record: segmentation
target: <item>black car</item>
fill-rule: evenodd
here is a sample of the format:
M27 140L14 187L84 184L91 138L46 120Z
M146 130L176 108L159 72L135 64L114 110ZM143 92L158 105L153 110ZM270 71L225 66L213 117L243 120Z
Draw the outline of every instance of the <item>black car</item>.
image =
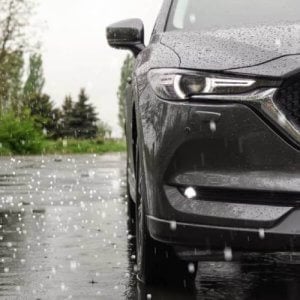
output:
M130 210L136 212L137 265L139 279L147 283L157 279L174 277L189 280L196 276L197 260L221 253L226 260L234 259L237 253L252 252L266 253L300 251L300 34L300 0L165 0L154 28L149 45L144 46L144 29L142 21L138 19L125 20L107 27L107 41L114 48L131 50L135 57L134 72L128 83L126 134L128 145L128 182Z

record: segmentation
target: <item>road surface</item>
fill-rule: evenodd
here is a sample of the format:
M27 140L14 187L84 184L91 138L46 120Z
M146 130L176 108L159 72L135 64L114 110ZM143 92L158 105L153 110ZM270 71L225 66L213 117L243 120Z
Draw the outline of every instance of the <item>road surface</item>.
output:
M162 287L147 287L137 282L134 271L134 238L128 233L127 226L125 172L126 156L122 154L110 154L102 156L90 155L0 158L0 296L4 299L168 299L250 299L300 299L300 259L296 256L267 256L261 257L251 256L245 257L241 263L233 262L204 262L199 264L199 272L194 290L189 291L172 286Z

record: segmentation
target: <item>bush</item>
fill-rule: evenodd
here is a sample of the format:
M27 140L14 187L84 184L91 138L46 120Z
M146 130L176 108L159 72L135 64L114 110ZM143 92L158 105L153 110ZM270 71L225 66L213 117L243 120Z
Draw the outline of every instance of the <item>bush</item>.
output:
M12 113L6 114L0 117L0 139L1 147L6 150L3 152L6 153L8 149L12 154L38 154L42 152L43 137L42 133L36 128L33 119L27 115L22 117L15 117Z

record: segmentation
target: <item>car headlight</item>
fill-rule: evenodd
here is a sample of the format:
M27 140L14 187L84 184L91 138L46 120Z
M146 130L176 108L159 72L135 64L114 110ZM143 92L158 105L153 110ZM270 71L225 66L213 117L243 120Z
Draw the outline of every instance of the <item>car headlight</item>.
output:
M245 78L238 78L194 71L174 69L151 69L148 74L148 79L152 88L157 96L163 99L170 100L176 100L180 101L188 99L194 96L205 95L215 95L238 94L247 92L255 88L257 80Z

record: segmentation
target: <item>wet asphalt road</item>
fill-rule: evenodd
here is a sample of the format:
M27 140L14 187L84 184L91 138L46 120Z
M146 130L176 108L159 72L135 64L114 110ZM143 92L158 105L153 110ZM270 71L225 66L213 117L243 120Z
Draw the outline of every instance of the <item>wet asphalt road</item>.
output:
M126 205L125 170L125 155L121 154L99 156L94 155L74 156L59 156L15 158L0 158L0 296L4 299L171 299L281 299L300 299L300 259L295 256L266 256L262 257L250 256L244 257L242 262L204 262L199 264L199 272L194 289L189 291L173 286L147 287L137 283L134 272L134 238L128 235Z

